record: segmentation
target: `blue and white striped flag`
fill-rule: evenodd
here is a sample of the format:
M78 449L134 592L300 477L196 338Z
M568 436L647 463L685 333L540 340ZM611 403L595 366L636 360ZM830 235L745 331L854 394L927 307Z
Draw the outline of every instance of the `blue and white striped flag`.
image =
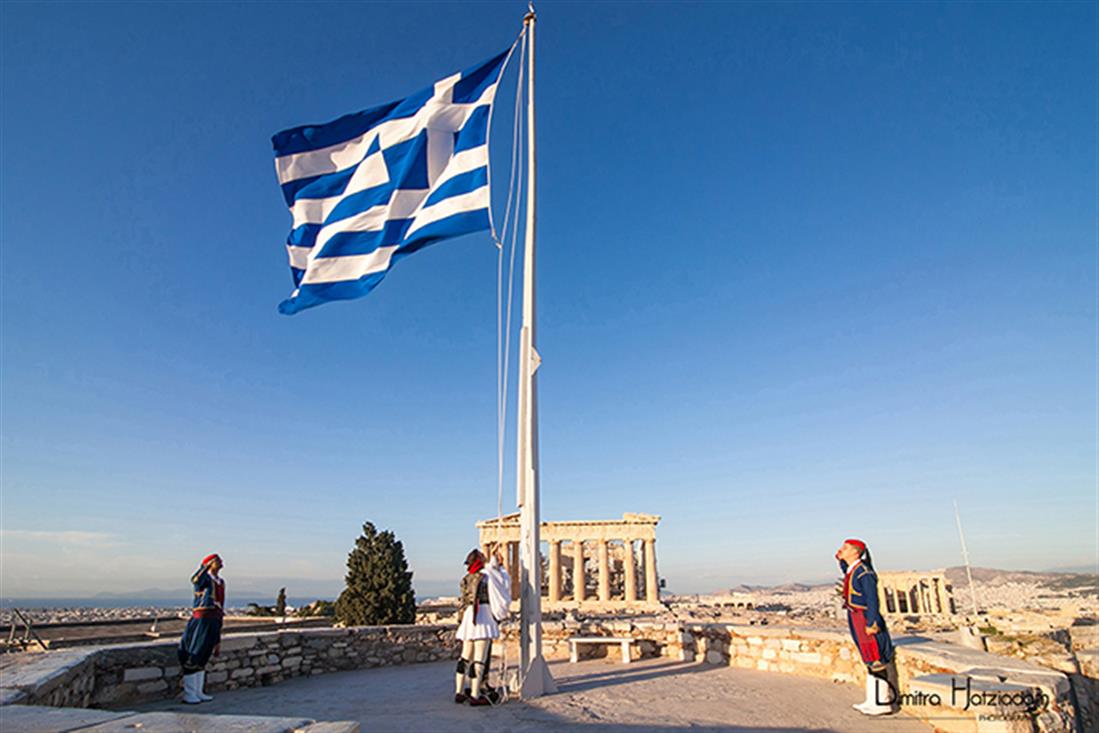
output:
M278 179L293 219L287 246L295 290L279 307L280 313L291 314L329 301L361 297L376 287L397 260L439 240L482 230L490 227L487 136L490 110L501 71L508 52L447 78L406 98L342 117L328 124L300 126L272 136Z

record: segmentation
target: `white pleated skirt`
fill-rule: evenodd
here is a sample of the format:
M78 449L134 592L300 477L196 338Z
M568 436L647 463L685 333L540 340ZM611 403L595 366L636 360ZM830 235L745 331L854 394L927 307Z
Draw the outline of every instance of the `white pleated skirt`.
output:
M468 606L464 612L456 634L458 640L464 641L468 640L499 639L499 627L491 612L490 604L483 603L479 605L476 619L474 619L474 609L472 605Z

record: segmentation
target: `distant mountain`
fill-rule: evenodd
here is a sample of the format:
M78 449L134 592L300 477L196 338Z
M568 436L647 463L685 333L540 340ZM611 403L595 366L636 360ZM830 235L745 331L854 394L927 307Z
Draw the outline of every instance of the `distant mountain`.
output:
M167 590L159 588L149 588L129 592L121 593L101 592L96 594L91 598L105 600L134 598L152 600L190 600L190 589L178 590Z
M977 567L971 568L974 580L981 583L996 585L1014 582L1021 583L1041 583L1049 586L1053 589L1084 589L1095 587L1099 593L1099 575L1085 567L1081 573L1076 568L1053 571L1019 571ZM742 584L723 590L716 591L714 595L761 592L774 593L798 593L833 585L835 580L826 580L786 583L775 585ZM945 574L949 582L956 587L961 587L967 582L965 566L946 568Z
M332 600L337 597L342 589L340 581L302 578L236 577L227 574L226 579L229 605L234 606L255 602L273 604L280 588L285 587L292 604L303 604L318 599ZM125 600L190 605L192 598L191 587L186 577L177 587L167 589L158 587L112 592L105 591L80 597L87 601L101 601L105 604L116 605Z
M786 583L781 585L773 586L770 590L774 593L783 593L781 592L792 593L805 592L810 590L815 586L803 583Z
M722 594L751 593L764 587L765 586L742 584L723 591L717 591L717 594Z
M1099 566L1078 565L1078 566L1055 568L1048 569L1046 572L1053 573L1057 573L1093 575L1099 574Z
M1011 582L1028 583L1042 583L1062 587L1083 586L1095 584L1099 579L1094 573L1084 573L1020 571L1003 570L990 568L975 567L971 569L974 581L995 585L1000 585ZM945 571L948 580L957 587L967 581L966 570L964 566L949 567Z
M815 582L809 583L795 582L771 586L761 585L742 584L725 590L717 591L715 595L728 594L763 592L761 591L772 593L796 593L808 591L825 586L831 586L834 582Z
M239 577L226 575L228 590L228 601L231 606L243 606L250 602L273 605L280 588L285 587L292 605L302 605L318 599L333 600L338 597L343 588L342 580L302 578ZM140 601L142 605L149 603L177 605L191 605L192 597L190 585L185 577L177 588L156 587L115 592L100 592L95 594L58 596L57 600L80 600L82 605L100 600L104 605L117 606L128 601ZM442 581L422 580L414 583L417 599L421 599L454 594L457 588L457 581ZM50 596L33 600L50 600Z

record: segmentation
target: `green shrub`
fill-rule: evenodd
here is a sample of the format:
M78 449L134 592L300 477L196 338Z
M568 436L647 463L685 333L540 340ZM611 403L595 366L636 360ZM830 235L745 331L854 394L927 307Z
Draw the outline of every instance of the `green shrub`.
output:
M402 544L391 531L378 532L371 522L363 524L363 534L356 539L355 546L348 555L346 581L346 587L337 600L335 606L336 619L348 626L369 625L408 624L415 623L415 603L411 571L409 571Z

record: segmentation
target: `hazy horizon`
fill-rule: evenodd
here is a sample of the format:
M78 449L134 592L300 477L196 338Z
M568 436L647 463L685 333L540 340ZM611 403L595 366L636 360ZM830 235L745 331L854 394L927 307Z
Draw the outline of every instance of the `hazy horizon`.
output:
M319 599L334 600L344 588L342 578L337 582L321 579L287 578L232 578L227 575L226 580L232 589L229 596L230 605L246 605L251 602L273 604L279 588L285 587L291 604ZM168 601L178 597L181 605L189 605L191 590L189 584L175 589L166 584L91 594L70 593L40 596L28 596L0 591L0 605L10 605L15 601L52 601L65 600L122 602L128 600L155 601ZM751 582L734 578L724 585L706 589L678 589L673 586L674 578L668 578L668 586L663 592L680 595L704 594L718 592L741 586L771 587L789 584L820 585L831 585L839 574L812 578L786 578ZM421 583L413 576L413 584L418 600L457 595L457 581L428 581ZM973 570L1074 574L1099 574L1099 567L1090 565L1043 568L974 567ZM937 570L960 566L948 566L948 568L903 568L883 567L879 570Z

